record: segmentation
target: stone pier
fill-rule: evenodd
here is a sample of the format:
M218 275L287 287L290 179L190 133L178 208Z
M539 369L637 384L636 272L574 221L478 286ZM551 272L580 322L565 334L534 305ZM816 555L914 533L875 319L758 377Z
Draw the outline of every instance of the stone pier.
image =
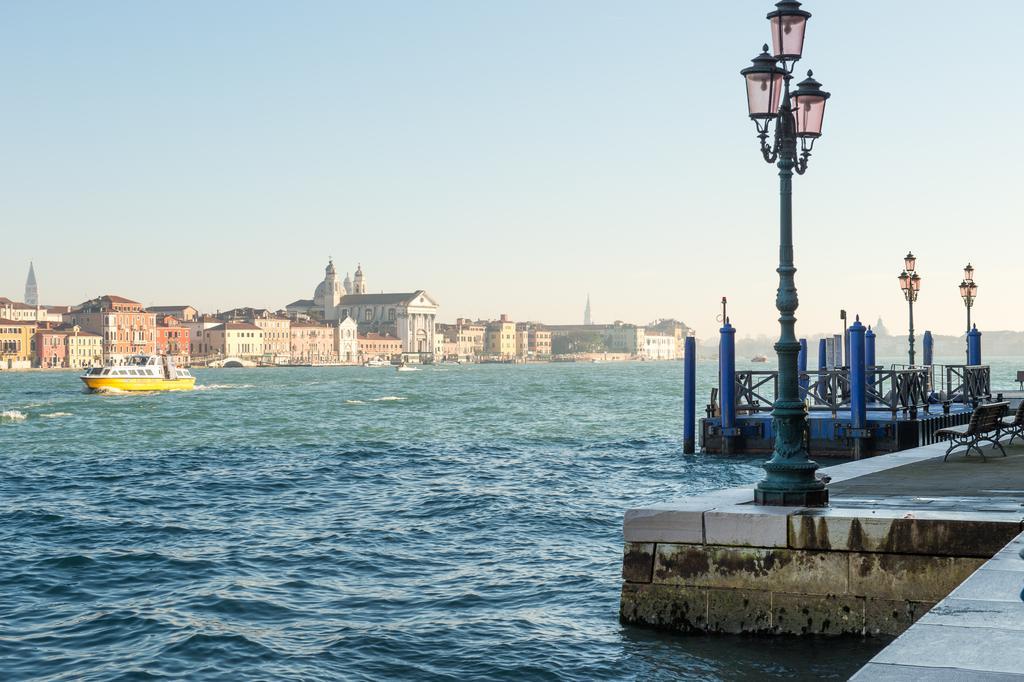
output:
M1008 457L990 456L988 461L956 454L943 463L944 443L825 468L831 477L829 509L754 507L751 487L722 490L668 504L629 510L624 521L625 544L620 619L625 623L656 627L686 633L845 634L900 635L1024 529L1024 447L1007 448Z

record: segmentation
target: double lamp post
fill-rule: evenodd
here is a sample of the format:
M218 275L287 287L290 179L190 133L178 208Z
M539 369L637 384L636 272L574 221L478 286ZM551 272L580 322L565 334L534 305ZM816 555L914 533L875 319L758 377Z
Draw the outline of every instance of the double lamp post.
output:
M909 251L904 260L904 270L898 277L899 284L908 304L909 321L908 338L908 359L911 366L915 365L915 347L913 307L918 297L921 285L921 278L916 269L916 257ZM967 334L971 333L971 311L974 301L977 296L977 285L974 280L974 268L969 262L964 269L964 277L959 286L960 295L965 305L967 313ZM970 364L970 351L968 342L967 357L967 363Z
M772 413L775 438L773 455L764 465L766 476L755 488L755 503L764 505L827 506L828 490L815 474L819 466L810 458L804 443L806 420L805 406L799 395L798 357L800 346L795 334L795 312L798 306L793 250L792 201L792 175L805 173L815 140L820 137L826 101L830 96L813 77L812 72L791 91L791 81L795 65L802 55L806 25L811 15L795 0L781 0L768 15L772 44L771 52L766 44L751 66L741 71L746 83L749 117L754 121L764 161L778 166L780 182L780 227L779 284L776 300L781 330L780 337L774 347L778 355L779 389Z

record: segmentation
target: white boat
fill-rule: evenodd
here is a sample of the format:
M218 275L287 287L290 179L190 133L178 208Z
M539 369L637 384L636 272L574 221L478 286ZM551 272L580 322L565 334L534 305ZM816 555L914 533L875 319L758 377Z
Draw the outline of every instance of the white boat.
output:
M363 363L363 367L385 367L390 365L386 362L378 358L374 358Z
M419 367L414 367L407 365L398 365L396 368L398 372L409 372L420 371Z

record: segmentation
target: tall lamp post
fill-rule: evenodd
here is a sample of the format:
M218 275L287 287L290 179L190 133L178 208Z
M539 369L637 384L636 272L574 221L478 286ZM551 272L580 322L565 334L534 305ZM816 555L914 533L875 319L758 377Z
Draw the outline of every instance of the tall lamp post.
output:
M973 278L974 268L969 262L964 269L964 278L959 287L961 296L964 302L967 313L967 332L970 333L971 329L971 310L975 299L977 295L977 286ZM970 363L970 352L968 348L967 352L968 364Z
M909 307L908 356L911 367L915 364L913 305L917 300L920 288L921 279L916 270L916 257L909 251L904 260L905 268L898 278L902 290Z
M778 166L780 182L780 227L779 284L776 300L781 330L780 338L774 347L778 356L779 389L772 413L775 439L773 456L763 465L767 474L755 489L755 503L765 505L824 506L828 503L828 488L814 475L819 465L810 459L803 440L806 423L805 407L799 396L798 358L800 346L795 334L795 311L798 306L793 252L792 203L792 175L805 173L815 140L820 137L826 101L831 94L823 91L811 73L791 92L790 82L796 62L801 58L807 21L811 15L800 7L801 3L794 0L781 0L767 17L770 23L772 51L765 45L750 67L742 70L746 85L749 117L754 121L764 161Z

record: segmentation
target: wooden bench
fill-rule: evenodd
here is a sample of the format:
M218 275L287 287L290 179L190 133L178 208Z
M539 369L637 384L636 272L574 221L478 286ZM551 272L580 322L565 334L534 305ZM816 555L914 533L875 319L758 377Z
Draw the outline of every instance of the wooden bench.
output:
M1024 441L1024 399L1022 399L1012 417L1006 417L1001 419L1000 433L999 437L1005 434L1010 434L1010 438L1006 445L1012 445L1014 438L1021 437Z
M977 406L971 416L969 423L965 425L942 428L936 431L936 436L948 438L951 442L944 458L944 462L955 448L965 445L967 449L965 454L969 456L971 448L976 450L985 461L985 456L979 445L982 441L991 443L996 447L1006 456L1005 450L998 441L1000 432L1003 427L1003 417L1008 407L1008 402L985 403Z

